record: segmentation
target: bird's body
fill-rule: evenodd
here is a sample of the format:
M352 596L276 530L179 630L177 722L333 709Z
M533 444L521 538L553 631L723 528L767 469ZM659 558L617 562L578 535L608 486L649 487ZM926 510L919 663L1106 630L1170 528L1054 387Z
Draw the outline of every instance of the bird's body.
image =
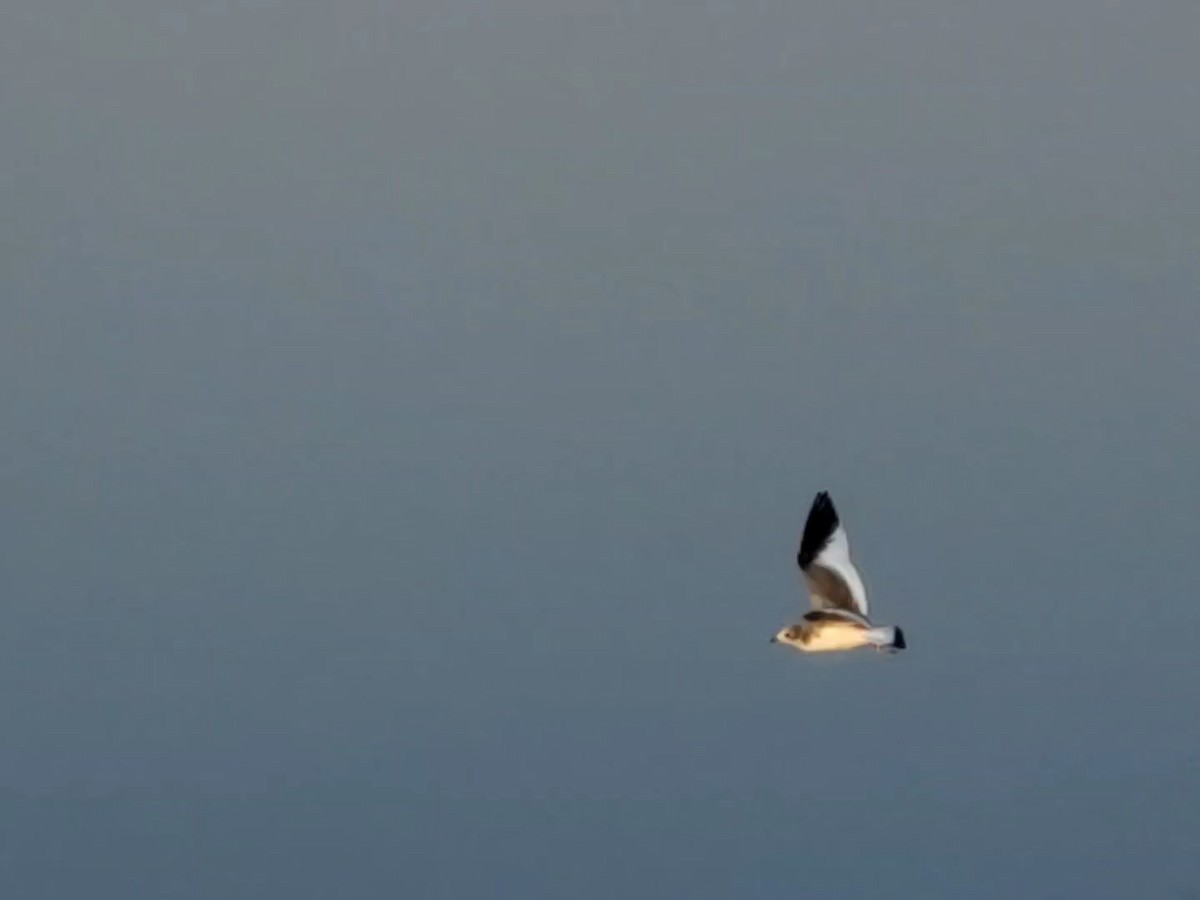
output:
M807 584L813 608L797 623L780 630L771 640L805 652L835 652L870 646L894 651L906 648L904 633L898 626L874 626L870 620L866 590L861 577L851 560L847 534L827 493L822 491L814 497L796 558Z

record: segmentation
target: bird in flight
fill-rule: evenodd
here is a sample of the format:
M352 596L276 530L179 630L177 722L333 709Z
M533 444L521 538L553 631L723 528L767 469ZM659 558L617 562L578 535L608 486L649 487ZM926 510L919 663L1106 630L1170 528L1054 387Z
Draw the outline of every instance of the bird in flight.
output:
M874 626L870 621L866 590L862 578L851 560L847 533L827 492L816 494L808 515L797 556L797 561L807 584L813 609L804 615L801 622L783 628L771 638L771 643L782 643L804 652L823 652L847 650L869 646L894 652L906 648L905 635L898 626Z

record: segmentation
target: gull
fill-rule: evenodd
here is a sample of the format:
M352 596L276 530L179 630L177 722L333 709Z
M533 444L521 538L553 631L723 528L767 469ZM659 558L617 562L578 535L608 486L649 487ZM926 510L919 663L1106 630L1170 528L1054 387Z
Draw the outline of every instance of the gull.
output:
M826 652L847 650L869 646L894 652L906 648L904 632L896 626L876 626L870 621L866 589L860 574L851 560L848 537L828 492L822 491L816 495L809 512L797 556L797 561L807 584L813 609L804 615L801 622L783 628L772 637L770 642L784 644L805 652Z

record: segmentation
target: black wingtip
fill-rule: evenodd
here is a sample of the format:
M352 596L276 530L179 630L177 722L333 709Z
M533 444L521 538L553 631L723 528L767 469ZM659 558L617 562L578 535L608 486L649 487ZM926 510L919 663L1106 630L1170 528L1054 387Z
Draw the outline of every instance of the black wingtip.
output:
M797 562L802 569L806 569L821 551L840 523L838 515L827 491L820 491L815 497L809 512L797 557Z
M894 627L894 633L892 645L894 649L906 649L907 646L903 630L899 627Z

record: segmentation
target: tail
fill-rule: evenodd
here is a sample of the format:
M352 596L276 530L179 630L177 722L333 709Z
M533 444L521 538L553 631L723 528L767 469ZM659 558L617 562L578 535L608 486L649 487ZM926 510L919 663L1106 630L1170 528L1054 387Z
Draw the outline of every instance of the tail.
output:
M893 626L871 628L866 633L867 639L873 646L895 650L901 650L907 647L903 629Z

